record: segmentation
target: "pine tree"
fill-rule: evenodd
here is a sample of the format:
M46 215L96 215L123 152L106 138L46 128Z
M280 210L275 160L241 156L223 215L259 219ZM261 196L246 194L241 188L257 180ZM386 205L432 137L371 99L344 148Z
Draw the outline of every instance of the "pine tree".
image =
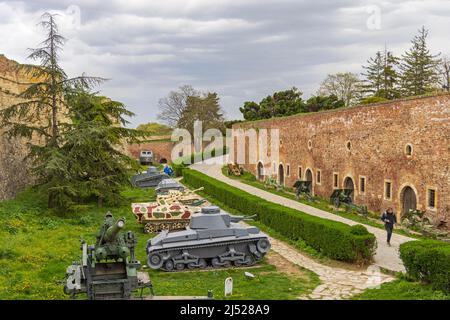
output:
M378 51L374 57L372 57L367 61L368 65L363 67L367 72L362 74L366 78L364 82L363 89L364 91L374 97L389 99L399 98L399 92L397 87L399 79L397 68L399 63L399 59L393 55L394 54L386 49L382 52Z
M123 117L130 117L135 114L127 110L125 104L81 90L66 97L71 107L70 111L71 123L65 134L65 142L61 150L65 163L64 172L66 172L65 179L61 179L59 184L60 190L59 196L61 199L60 203L62 207L66 206L70 203L95 197L99 206L103 205L104 200L111 204L116 204L120 198L120 191L124 185L128 185L130 173L138 169L138 163L126 155L121 149L124 142L130 143L137 142L143 135L140 131L123 127L129 122Z
M400 66L402 73L401 79L402 93L405 96L409 96L422 95L432 91L437 87L438 79L438 73L437 69L439 62L439 54L435 55L431 54L427 44L428 30L423 27L419 31L418 35L415 36L411 42L412 46L402 57L402 62Z
M40 61L39 66L21 65L21 70L37 81L28 87L18 95L20 102L7 107L0 112L2 126L6 128L5 133L8 137L22 137L28 140L29 151L28 158L33 160L33 172L37 179L37 184L57 185L57 181L64 175L62 160L63 156L59 147L64 136L67 120L60 117L70 108L65 99L65 95L72 91L75 87L88 88L104 80L96 77L81 76L74 78L69 78L59 63L59 54L66 40L58 31L58 27L55 20L55 15L45 13L42 17L41 26L47 30L47 38L35 49L31 49L31 53L28 58ZM48 204L50 208L55 205L55 189L48 188Z

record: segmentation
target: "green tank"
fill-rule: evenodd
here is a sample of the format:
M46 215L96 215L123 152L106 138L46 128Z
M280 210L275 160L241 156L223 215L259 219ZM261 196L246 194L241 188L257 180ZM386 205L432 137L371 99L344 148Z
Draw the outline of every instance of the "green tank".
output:
M81 240L81 245L82 255L81 260L75 262L66 269L66 280L64 288L64 292L74 298L80 294L87 294L87 298L91 300L114 299L128 299L132 298L132 292L141 289L141 299L142 297L142 289L147 288L152 289L150 280L147 273L137 271L142 267L140 263L135 256L135 249L137 240L133 232L129 231L122 233L121 231L125 224L125 218L115 220L112 214L108 212L105 216L104 222L96 236L96 243L93 245L88 245L85 240Z

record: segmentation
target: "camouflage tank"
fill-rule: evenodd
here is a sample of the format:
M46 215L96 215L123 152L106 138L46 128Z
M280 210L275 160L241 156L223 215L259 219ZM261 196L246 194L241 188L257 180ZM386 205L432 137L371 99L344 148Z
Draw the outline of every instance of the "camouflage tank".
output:
M148 288L152 289L150 280L147 273L137 271L142 267L140 263L135 256L135 248L137 241L134 235L131 231L124 233L119 233L125 224L125 219L122 218L115 221L111 213L107 212L104 222L97 236L95 245L88 245L83 239L81 244L82 255L81 260L74 263L67 268L66 273L66 282L64 288L64 292L74 298L80 294L87 294L87 298L91 300L118 299L131 299L133 291L141 288L141 299L143 289Z
M147 252L148 258L147 265L153 269L161 269L167 271L210 267L250 266L260 261L269 250L271 246L268 237L256 227L247 227L236 223L253 217L239 217L223 212L216 206L202 208L201 213L192 215L189 227L185 230L172 232L164 231L147 242Z
M162 180L171 178L166 174L160 172L157 168L153 166L149 166L147 170L139 174L135 175L131 178L131 182L133 186L141 188L154 187L156 187Z
M184 205L195 206L200 206L205 204L207 201L195 193L195 192L203 190L203 187L193 190L185 189L184 191L174 190L168 190L167 193L163 194L157 196L157 199L161 199L167 203L174 203L179 202Z
M163 230L174 230L183 229L187 226L193 213L200 211L200 207L185 205L178 201L167 201L164 199L158 197L155 202L143 203L132 203L131 205L133 214L136 216L138 223L144 224L144 233L150 233L159 232Z

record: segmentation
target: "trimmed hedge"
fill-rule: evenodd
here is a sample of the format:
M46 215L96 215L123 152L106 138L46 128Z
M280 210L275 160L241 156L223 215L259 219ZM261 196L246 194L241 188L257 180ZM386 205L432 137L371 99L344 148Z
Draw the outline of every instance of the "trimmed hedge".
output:
M431 284L434 289L450 292L450 243L433 240L409 241L400 245L400 255L409 276L415 280L426 282Z
M204 191L228 206L239 211L250 215L256 213L262 223L279 232L290 239L294 240L303 239L307 244L333 259L351 262L366 262L371 261L376 248L376 238L362 225L349 226L345 224L309 215L300 211L267 201L224 183L192 169L183 169L183 175L185 182L195 188L204 187Z

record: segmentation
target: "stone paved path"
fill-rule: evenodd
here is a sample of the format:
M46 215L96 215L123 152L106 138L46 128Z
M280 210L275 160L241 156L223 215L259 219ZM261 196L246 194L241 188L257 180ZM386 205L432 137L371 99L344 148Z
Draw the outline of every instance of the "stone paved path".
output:
M219 180L257 196L269 201L302 211L309 214L331 220L342 222L349 225L359 224L357 222L342 217L298 202L263 190L246 184L234 179L229 178L223 175L221 169L223 165L227 163L227 156L209 159L203 162L191 165L191 168L199 171ZM393 233L391 241L391 248L386 243L386 234L385 230L365 225L369 232L373 233L377 239L377 249L374 258L374 265L393 271L405 271L403 264L399 256L398 248L400 244L415 239Z
M292 263L303 267L316 273L319 277L322 283L310 294L306 296L299 297L299 299L328 300L334 300L347 299L356 294L360 293L366 289L375 287L383 283L395 280L391 276L380 273L377 269L371 266L365 271L355 271L323 265L304 255L299 252L294 248L278 240L271 238L272 250L276 252Z

